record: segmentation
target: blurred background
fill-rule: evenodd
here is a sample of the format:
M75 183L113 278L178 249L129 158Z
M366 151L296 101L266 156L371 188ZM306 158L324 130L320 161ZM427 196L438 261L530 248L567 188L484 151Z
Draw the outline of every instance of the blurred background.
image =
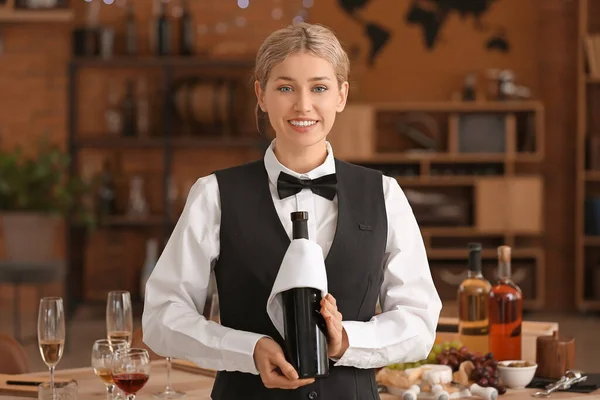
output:
M39 297L54 295L64 298L67 324L66 349L59 368L88 366L92 342L106 334L106 299L111 289L131 292L135 329L140 326L144 284L182 209L190 186L199 178L218 169L260 158L273 135L264 121L256 121L251 77L255 53L262 40L274 30L298 21L324 23L337 33L352 61L350 98L346 110L339 116L330 138L337 158L378 169L397 178L412 205L427 247L432 274L444 303L443 316L456 317L456 289L466 275L467 243L475 241L483 244L483 273L493 281L498 245L512 246L513 278L523 292L527 320L560 322L561 333L577 337L577 365L594 370L593 332L600 327L596 314L600 303L600 0L5 0L0 2L0 331L23 344L32 370L44 370L35 338Z

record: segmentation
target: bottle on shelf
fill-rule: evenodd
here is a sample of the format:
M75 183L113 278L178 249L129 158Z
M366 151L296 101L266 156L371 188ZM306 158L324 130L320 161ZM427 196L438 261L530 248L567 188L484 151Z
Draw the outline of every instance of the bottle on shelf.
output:
M169 55L171 52L170 45L171 47L171 23L167 17L166 4L160 0L156 0L155 6L158 3L158 11L154 25L155 53L156 55L161 56Z
M491 288L490 282L482 276L481 253L482 248L480 243L469 243L468 270L467 276L459 286L458 291L458 298L459 318L458 325L460 342L472 352L478 352L485 354L489 352L489 295Z
M321 290L313 288L304 288L300 287L282 292L285 340L286 351L291 363L296 369L300 378L327 376L329 372L327 338L326 334L327 330L324 319L320 313ZM293 239L308 239L308 213L303 211L290 213L293 225Z
M125 95L121 102L122 126L122 135L128 137L137 136L137 106L136 101L134 81L130 79L127 82Z
M127 5L127 11L125 23L125 51L127 55L136 55L138 51L137 40L137 25L135 19L133 5L131 0L128 0Z
M182 0L182 14L180 20L180 26L179 24L180 32L179 36L180 44L179 48L181 55L188 56L193 54L194 38L195 31L191 15L189 8L189 4L187 0Z
M490 350L498 361L513 360L520 360L522 348L522 336L521 331L523 308L523 299L521 289L511 280L511 248L508 246L500 246L498 249L498 278L490 293L489 302L490 332Z
M105 160L100 176L96 203L98 219L102 222L106 217L117 214L116 197L116 186L115 182L109 161Z

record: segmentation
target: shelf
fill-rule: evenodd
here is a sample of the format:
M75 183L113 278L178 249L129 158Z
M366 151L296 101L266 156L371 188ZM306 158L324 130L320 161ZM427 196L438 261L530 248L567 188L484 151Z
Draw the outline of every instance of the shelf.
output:
M583 244L586 246L592 247L595 246L600 246L600 235L598 236L586 235L588 236L584 236Z
M164 219L162 215L152 215L145 217L129 217L125 215L121 216L113 216L104 218L99 227L120 227L153 226L159 226L164 223Z
M270 141L263 139L256 132L256 138L236 137L211 138L191 137L184 137L174 138L172 143L174 148L189 148L212 147L260 147L267 146Z
M175 148L187 148L220 147L260 147L268 143L259 137L256 139L241 137L208 138L196 137L175 137L168 141L163 137L112 137L108 134L96 137L78 139L74 142L76 147L84 149L96 149L143 148L150 148L159 149L169 145Z
M369 164L398 163L415 163L423 161L434 162L471 163L503 163L508 161L521 162L537 162L542 161L542 156L535 153L518 153L513 156L506 153L447 153L425 152L402 152L400 153L380 153L368 158L360 159L351 159L350 162L355 163Z
M254 65L254 60L237 59L211 59L206 57L196 56L167 56L163 57L151 56L116 56L106 59L99 57L79 57L72 59L71 65L75 67L121 68L136 67L199 67L225 69L252 69Z
M596 171L589 170L585 171L585 179L586 181L591 182L600 181L600 171Z
M421 231L424 236L434 236L457 237L479 236L482 237L503 237L508 235L517 236L535 237L540 235L530 232L519 232L515 231L507 232L506 230L496 231L479 231L476 227L466 226L450 226L446 227L422 227Z
M400 186L406 187L419 186L455 186L459 187L475 185L479 179L492 178L501 178L505 175L487 175L465 176L454 176L450 175L444 176L437 176L422 176L416 177L396 176L395 178L398 182Z
M407 111L438 112L450 113L453 112L537 112L543 110L543 106L541 102L532 100L532 101L495 101L468 102L458 101L424 102L394 102L368 103L369 106L373 106L379 111L398 111L402 112Z
M58 23L69 22L74 19L74 11L70 9L58 10L29 10L11 9L8 7L0 7L0 23L20 23L51 22Z
M427 249L427 253L428 259L437 260L451 259L452 260L467 260L468 256L468 249ZM513 259L520 258L539 258L540 250L536 248L513 248L511 251L511 255ZM494 249L483 249L480 256L484 259L494 259L498 257L497 251Z

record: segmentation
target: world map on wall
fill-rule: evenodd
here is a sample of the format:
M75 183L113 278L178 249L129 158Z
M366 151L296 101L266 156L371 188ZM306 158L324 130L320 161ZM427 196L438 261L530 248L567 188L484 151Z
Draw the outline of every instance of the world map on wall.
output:
M404 16L404 21L410 25L416 25L421 29L424 46L431 52L439 42L441 31L449 16L457 14L464 20L472 16L474 29L480 32L487 32L491 29L482 22L482 18L489 10L492 3L499 0L413 0ZM367 20L359 15L360 10L366 7L372 0L337 0L343 11L361 26L369 43L369 51L367 57L368 64L373 65L378 57L386 47L393 33L390 29L386 28L374 21ZM485 49L492 51L508 52L510 46L506 36L505 28L496 27L484 43Z

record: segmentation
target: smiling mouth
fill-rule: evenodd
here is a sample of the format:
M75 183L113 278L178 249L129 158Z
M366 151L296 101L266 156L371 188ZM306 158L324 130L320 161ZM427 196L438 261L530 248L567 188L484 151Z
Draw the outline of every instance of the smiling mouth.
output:
M313 120L289 120L288 122L292 125L296 127L309 127L314 125L319 121Z

